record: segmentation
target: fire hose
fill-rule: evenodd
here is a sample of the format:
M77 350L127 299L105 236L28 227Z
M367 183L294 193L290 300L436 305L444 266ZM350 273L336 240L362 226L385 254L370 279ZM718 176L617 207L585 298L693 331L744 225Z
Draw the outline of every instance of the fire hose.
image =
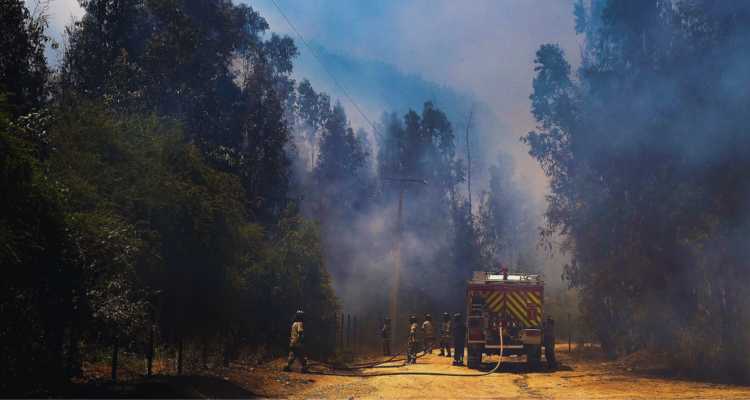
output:
M494 368L489 372L477 374L455 374L443 373L421 372L395 372L371 374L350 374L330 373L314 371L313 374L332 376L357 377L376 377L383 376L406 375L440 376L469 377L478 377L490 375L496 371L501 364L503 355L503 340L501 334L500 339L500 358ZM436 342L427 350L432 350L437 342ZM319 365L328 366L321 363L317 363L314 365ZM363 368L350 368L354 370L361 369ZM420 357L426 355L426 353L421 356L417 356ZM401 353L402 349L396 356ZM402 366L406 365L405 362Z
M380 362L353 364L353 366L345 367L336 366L324 363L314 361L309 364L309 366L314 366L318 365L330 368L336 370L357 370L361 369L372 368L376 366L392 362L408 347L408 341L399 351L399 352L387 360ZM396 361L401 361L400 359Z
M336 370L355 370L371 368L391 368L400 367L404 365L388 366L378 367L380 365L396 361L406 361L406 358L397 360L395 359L408 347L408 341L399 351L398 353L387 360L378 362L366 363L352 364L347 367L336 366L324 363L312 361L309 365L311 366L320 365ZM434 342L430 348L426 349L424 354L423 354L415 358L420 358L426 355L426 352L433 350L440 340L444 339L445 333Z

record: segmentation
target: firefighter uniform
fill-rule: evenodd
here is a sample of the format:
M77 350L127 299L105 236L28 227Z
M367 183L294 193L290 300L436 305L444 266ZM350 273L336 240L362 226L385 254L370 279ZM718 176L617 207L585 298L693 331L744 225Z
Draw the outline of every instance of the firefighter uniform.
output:
M298 311L295 317L291 332L290 351L288 360L284 367L284 371L291 372L291 367L295 360L298 359L302 368L301 367L301 372L306 373L308 369L305 349L303 345L305 337L304 324L304 312Z
M454 345L454 360L453 365L463 365L464 349L466 334L466 325L461 320L461 313L455 315L454 320L455 324L453 329Z
M386 318L383 326L382 327L382 333L381 331L382 339L382 347L384 355L390 355L391 328L390 319Z
M444 313L444 320L441 326L441 331L440 352L439 356L444 356L451 357L451 343L450 343L452 336L451 327L452 329L450 318L448 313Z
M545 356L549 367L552 368L556 367L558 365L555 359L554 348L555 350L555 336L554 327L555 323L554 319L550 316L547 321L544 327L544 338Z
M425 354L432 354L432 347L435 341L435 331L434 326L431 321L431 315L427 313L426 320L422 325L423 339L423 349Z
M421 332L419 325L418 325L416 317L411 317L410 320L411 324L410 328L408 345L407 352L407 363L416 364L416 360L418 352L419 352Z

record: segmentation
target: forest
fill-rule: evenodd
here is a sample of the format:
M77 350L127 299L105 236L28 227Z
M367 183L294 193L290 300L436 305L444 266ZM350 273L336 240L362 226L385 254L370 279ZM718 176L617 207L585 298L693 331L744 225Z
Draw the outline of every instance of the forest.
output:
M33 10L22 0L3 0L0 5L0 260L4 273L0 279L0 388L6 394L59 393L97 354L117 347L142 356L154 331L169 352L186 343L203 350L203 359L222 366L249 353L278 356L286 350L292 315L302 309L308 316L311 357L325 359L334 355L334 337L344 308L384 317L388 311L398 197L403 192L402 274L399 289L399 322L413 314L461 312L470 271L502 268L543 274L553 247L565 255L563 280L570 290L549 294L548 304L559 316L575 308L578 333L599 344L609 358L625 357L642 349L662 349L707 375L749 379L750 169L750 1L669 0L579 0L570 16L583 43L580 55L565 54L557 44L544 44L537 50L529 100L537 129L517 135L549 179L549 195L540 203L515 169L515 157L498 148L481 180L471 153L477 136L471 108L462 120L450 120L436 100L427 98L402 115L386 110L369 130L352 127L343 103L292 74L300 50L291 37L271 32L267 20L250 6L226 0L79 0L86 14L67 25L63 44L48 37L49 17L43 3ZM382 178L424 179L428 185L405 184ZM61 54L54 66L44 54L49 48Z
M403 272L400 309L405 314L461 310L466 280L473 269L498 268L501 262L534 266L541 210L513 174L513 157L501 152L490 170L491 180L472 205L470 185L472 169L466 158L473 124L454 125L434 101L427 99L403 116L386 112L376 124L380 142L374 145L363 129L353 130L342 104L304 78L298 82L291 78L297 48L292 38L271 33L265 19L247 5L215 0L97 0L82 2L86 14L66 27L64 43L57 43L44 33L49 21L43 5L31 10L20 0L2 1L2 39L0 43L2 163L0 222L2 278L0 347L3 393L60 389L98 354L113 347L143 356L153 331L171 352L184 343L203 348L203 357L225 365L250 349L277 356L285 351L292 316L299 309L309 315L312 357L331 357L343 299L356 299L361 310L386 316L399 185L378 177L425 179L427 187L405 189ZM60 51L59 65L51 65L44 54L47 47Z

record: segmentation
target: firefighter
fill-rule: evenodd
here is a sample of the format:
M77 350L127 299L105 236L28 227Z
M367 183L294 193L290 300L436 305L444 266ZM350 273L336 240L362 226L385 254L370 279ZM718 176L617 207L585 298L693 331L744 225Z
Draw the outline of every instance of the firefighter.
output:
M464 346L465 342L466 330L466 325L462 321L461 314L457 313L454 317L454 326L453 330L454 346L454 359L453 366L463 366Z
M451 357L451 348L450 344L451 336L451 326L450 317L448 313L443 313L443 322L441 326L441 332L442 338L440 344L441 350L439 356L444 356ZM447 354L444 352L447 351Z
M555 359L554 348L555 350L555 336L554 329L555 321L550 315L544 327L544 338L545 356L548 363L548 367L554 368L558 365Z
M305 349L303 346L305 339L305 332L303 326L305 315L303 311L297 311L294 318L294 322L292 326L290 345L290 351L288 360L284 367L284 372L292 372L291 366L297 358L301 365L301 373L307 373L308 371L307 360L305 354Z
M381 331L382 339L382 343L383 355L391 355L390 350L391 332L391 328L390 319L386 316L384 325L382 327L382 333Z
M415 316L411 316L409 322L411 323L410 327L408 343L407 354L407 363L416 364L417 353L419 352L419 348L421 332L420 328L417 322L417 318Z
M427 314L425 318L427 320L423 324L422 328L423 338L424 354L432 354L432 347L435 341L435 336L434 327L431 321L431 315Z

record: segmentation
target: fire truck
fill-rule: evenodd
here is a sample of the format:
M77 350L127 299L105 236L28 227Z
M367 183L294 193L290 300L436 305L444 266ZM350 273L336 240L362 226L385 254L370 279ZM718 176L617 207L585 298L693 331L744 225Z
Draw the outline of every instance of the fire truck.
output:
M467 362L468 368L478 369L484 355L499 355L502 341L502 356L526 356L529 367L533 370L540 370L543 338L542 317L544 283L538 276L525 273L509 273L506 266L500 272L477 271L473 272L473 279L468 281L466 296L468 321L467 326L468 331Z

